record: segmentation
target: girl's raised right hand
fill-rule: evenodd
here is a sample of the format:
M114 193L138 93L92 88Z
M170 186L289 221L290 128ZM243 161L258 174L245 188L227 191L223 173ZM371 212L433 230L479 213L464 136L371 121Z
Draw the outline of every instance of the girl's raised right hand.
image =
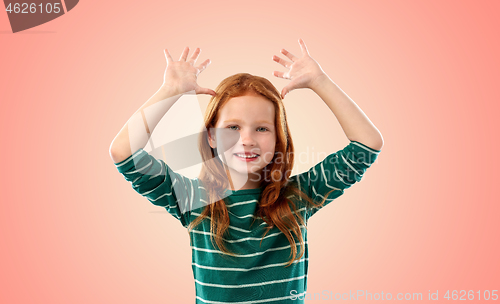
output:
M196 67L194 65L200 53L200 48L196 48L190 59L186 61L189 51L189 47L186 47L183 52L179 60L180 61L174 61L166 48L164 51L167 62L167 67L164 74L164 81L161 87L167 90L171 89L180 94L189 92L194 90L196 94L208 94L214 96L216 95L215 91L205 88L200 87L197 83L197 76L211 63L209 59L205 60L202 64Z

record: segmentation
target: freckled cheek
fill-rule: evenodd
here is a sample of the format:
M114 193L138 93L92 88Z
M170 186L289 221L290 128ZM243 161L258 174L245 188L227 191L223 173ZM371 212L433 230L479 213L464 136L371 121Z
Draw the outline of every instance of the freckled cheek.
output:
M266 151L263 156L263 160L267 163L271 162L274 156L275 151L273 146L268 146L270 147L266 147L265 151Z
M235 132L231 132L233 133L226 133L221 136L217 139L217 144L220 149L225 152L229 152L237 143L239 139L239 135Z
M271 162L274 156L276 146L275 142L276 140L275 135L271 135L266 138L262 144L262 146L260 147L265 148L262 150L266 151L264 156L263 158L266 163L267 163Z
M272 161L274 154L270 152L268 152L265 158L264 157L264 161L267 163L270 163Z

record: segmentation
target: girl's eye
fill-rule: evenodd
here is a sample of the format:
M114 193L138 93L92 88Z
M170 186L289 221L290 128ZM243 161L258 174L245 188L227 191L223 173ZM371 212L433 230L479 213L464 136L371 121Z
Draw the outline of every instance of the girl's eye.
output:
M229 126L226 128L233 130L237 130L238 126L234 125L233 126ZM262 127L260 127L256 130L259 130L268 131L268 128Z

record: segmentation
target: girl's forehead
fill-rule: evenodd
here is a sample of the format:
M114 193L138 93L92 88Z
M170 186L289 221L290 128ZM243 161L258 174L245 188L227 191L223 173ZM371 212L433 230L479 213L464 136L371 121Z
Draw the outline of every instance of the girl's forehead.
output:
M274 104L266 98L262 96L249 96L245 95L229 99L219 110L218 117L221 122L228 120L267 120L270 122L274 122L275 112Z

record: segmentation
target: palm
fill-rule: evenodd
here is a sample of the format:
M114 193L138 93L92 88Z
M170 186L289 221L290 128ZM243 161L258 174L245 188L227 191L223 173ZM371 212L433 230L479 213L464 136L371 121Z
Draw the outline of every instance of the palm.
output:
M163 87L169 87L181 93L195 91L195 94L208 94L215 96L216 94L213 90L200 87L197 83L197 77L210 63L209 59L206 60L201 64L195 67L194 65L201 51L198 47L188 61L186 59L190 49L186 46L178 62L173 60L167 49L165 49L165 54L167 62L167 67L164 74L164 80Z
M170 84L175 84L184 92L195 90L197 82L197 77L200 73L199 69L195 67L189 63L184 61L175 61L168 64L166 71L165 69L164 80L171 79ZM167 83L167 81L164 82Z
M308 82L314 75L315 70L310 68L317 64L311 57L307 56L308 57L303 57L296 61L292 64L288 73L284 73L292 81L287 85L291 91L293 89L303 88L307 88Z
M279 63L290 70L285 72L274 71L273 76L291 80L282 90L282 99L289 92L295 89L304 88L311 88L311 84L321 75L325 74L318 63L310 56L306 46L302 39L299 39L299 43L302 51L302 57L297 57L284 49L280 51L292 61L292 62L287 61L282 59L277 56L273 56L273 60Z

